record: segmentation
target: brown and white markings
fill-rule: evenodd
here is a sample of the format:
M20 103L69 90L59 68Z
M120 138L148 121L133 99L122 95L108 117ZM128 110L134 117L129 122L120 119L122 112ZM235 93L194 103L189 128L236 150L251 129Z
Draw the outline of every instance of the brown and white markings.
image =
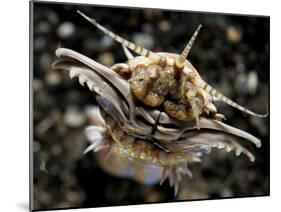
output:
M101 115L97 113L93 116L100 117L100 124L87 128L86 133L92 143L85 152L92 150L96 152L106 149L112 154L137 164L142 163L144 168L154 166L162 170L162 178L156 177L154 178L162 183L168 177L171 186L175 186L175 193L178 192L180 182L184 174L191 175L187 164L194 162L200 162L201 155L209 152L213 148L224 149L228 152L234 150L237 156L243 153L253 162L255 157L240 143L246 140L253 143L258 147L262 146L260 140L245 132L221 122L224 116L218 113L213 101L220 100L250 115L261 117L268 116L257 114L239 105L226 97L206 83L200 76L196 70L186 58L200 29L201 24L197 29L181 54L165 53L156 53L134 44L113 33L79 11L77 12L105 33L121 44L128 59L125 63L116 64L109 68L73 50L58 47L56 53L59 58L53 65L54 69L69 70L71 78L78 77L81 85L85 84L95 93L95 97L101 109ZM135 57L130 53L129 49L141 56Z

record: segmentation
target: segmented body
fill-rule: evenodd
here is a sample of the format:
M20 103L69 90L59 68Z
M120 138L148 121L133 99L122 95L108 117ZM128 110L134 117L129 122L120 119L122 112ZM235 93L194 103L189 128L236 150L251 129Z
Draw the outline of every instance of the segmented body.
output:
M185 163L193 158L194 158L195 154L190 152L174 152L166 151L160 148L151 142L146 140L141 139L128 135L116 121L108 114L104 111L101 111L101 114L105 121L105 123L111 138L115 141L119 149L120 155L130 160L136 160L146 164L159 166L164 167L171 167L183 163Z

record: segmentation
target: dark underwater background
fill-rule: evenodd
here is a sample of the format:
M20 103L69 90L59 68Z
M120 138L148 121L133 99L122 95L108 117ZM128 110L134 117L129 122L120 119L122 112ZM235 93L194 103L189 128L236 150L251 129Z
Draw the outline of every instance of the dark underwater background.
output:
M76 13L77 8L117 34L153 51L180 53L199 24L203 25L188 58L204 79L215 88L247 108L260 113L266 113L269 109L269 17L248 16L182 11L174 11L128 8L34 2L34 18L31 23L34 29L31 42L33 42L33 77L32 81L33 95L33 153L34 172L33 181L33 209L48 209L111 206L157 202L168 202L182 200L207 199L237 197L269 195L269 118L263 119L251 117L224 104L216 104L219 112L223 113L227 119L226 123L248 132L262 140L262 148L256 149L254 145L247 144L256 157L256 162L251 162L243 155L237 157L232 153L216 150L204 156L201 164L194 164L190 166L193 176L192 180L187 176L183 180L179 195L174 197L173 190L166 181L163 185L146 186L129 179L124 179L112 176L102 170L97 163L93 153L82 154L88 144L84 135L84 128L89 124L86 114L87 108L96 103L93 94L85 87L80 86L77 79L71 80L66 72L54 72L50 65L56 60L55 51L58 46L73 49L109 67L115 63L126 61L121 45L99 31Z

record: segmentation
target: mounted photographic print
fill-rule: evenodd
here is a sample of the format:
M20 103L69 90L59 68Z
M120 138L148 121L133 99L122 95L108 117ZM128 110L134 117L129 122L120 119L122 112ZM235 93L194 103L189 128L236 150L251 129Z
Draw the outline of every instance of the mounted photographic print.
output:
M99 207L231 198L265 196L269 195L269 29L270 17L260 16L141 8L31 1L30 6L30 102L31 107L30 146L30 210L44 210Z

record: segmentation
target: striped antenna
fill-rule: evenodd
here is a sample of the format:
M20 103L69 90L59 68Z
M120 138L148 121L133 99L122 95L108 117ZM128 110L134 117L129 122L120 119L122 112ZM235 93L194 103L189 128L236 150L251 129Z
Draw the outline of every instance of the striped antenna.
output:
M127 47L125 47L122 43L122 47L127 58L129 60L133 59L134 57L130 51L129 51Z
M267 114L258 114L249 110L246 108L238 104L232 100L225 96L209 85L205 82L204 81L205 86L204 84L203 89L207 91L211 96L215 97L219 100L241 111L247 114L257 117L262 118L266 118L268 116L268 112Z
M177 64L179 67L183 67L184 62L188 55L196 38L202 26L201 24L200 24L195 31L193 35L189 41L185 48L182 52L177 62Z
M148 58L152 60L153 62L158 63L160 62L162 58L160 55L153 52L137 45L115 34L104 27L98 23L97 23L95 19L90 18L80 11L78 9L77 12L78 13L87 20L103 32L111 37L116 41L120 43L126 47L130 49L136 53L143 56Z

